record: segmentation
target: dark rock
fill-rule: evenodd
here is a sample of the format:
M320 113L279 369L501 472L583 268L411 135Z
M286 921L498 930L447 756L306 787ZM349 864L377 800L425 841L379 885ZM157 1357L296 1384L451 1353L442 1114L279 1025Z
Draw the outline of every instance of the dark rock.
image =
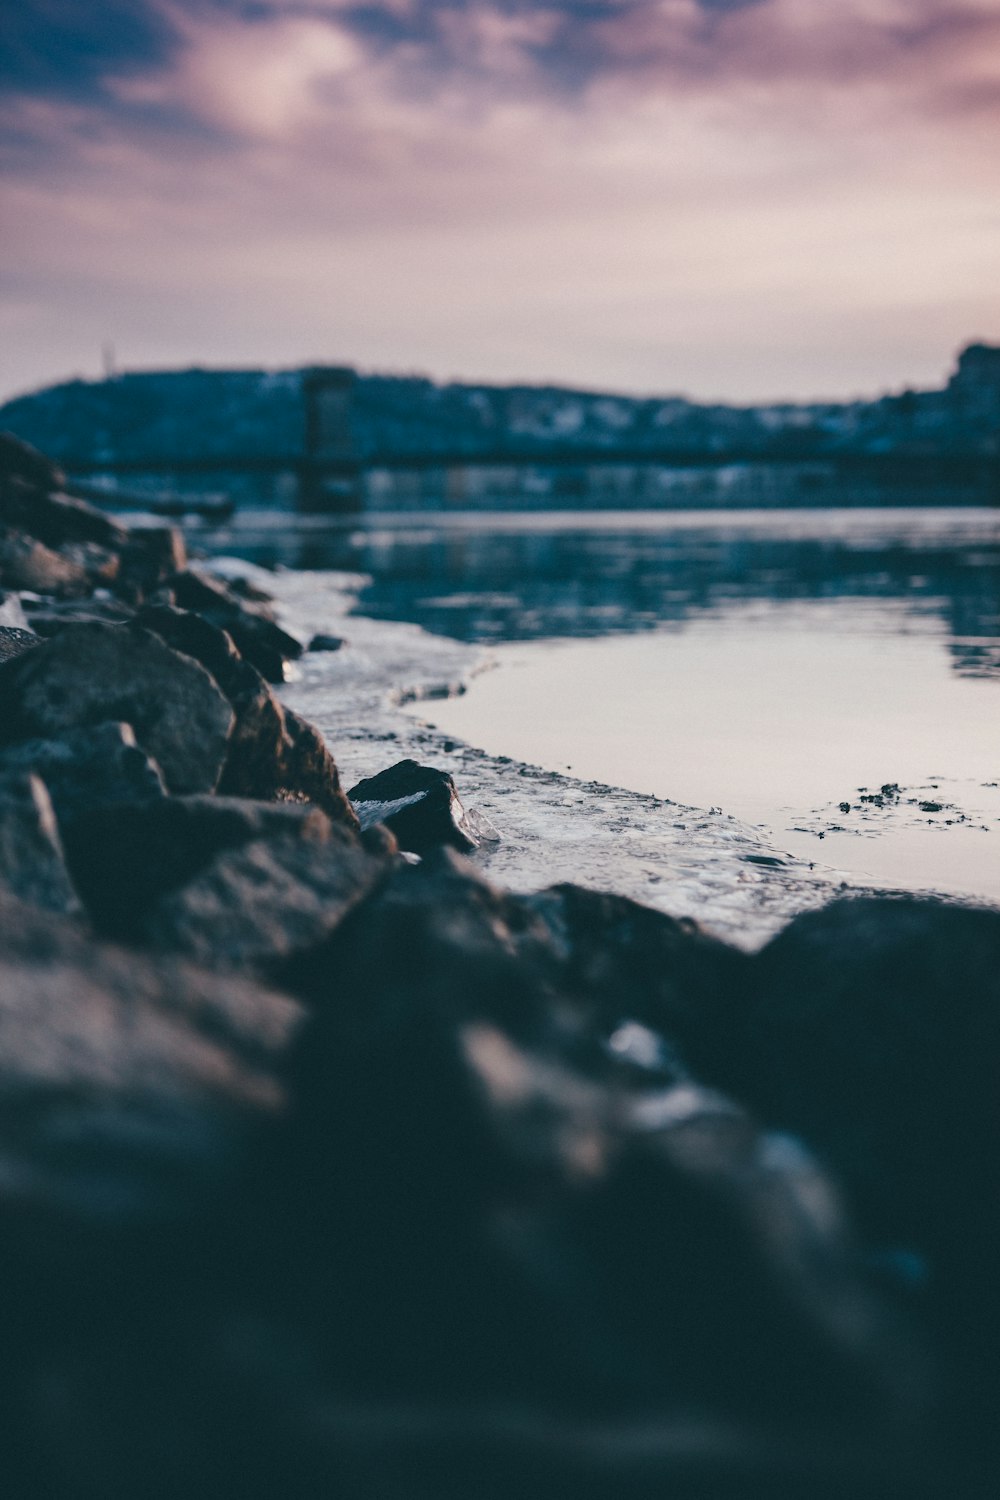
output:
M468 879L455 861L404 870L344 923L325 948L327 992L314 961L309 994L318 1004L296 1047L284 1182L290 1296L352 1390L368 1394L420 1390L428 1396L541 1402L551 1409L657 1409L670 1401L749 1417L822 1422L861 1414L877 1420L917 1409L923 1392L920 1353L858 1277L832 1190L803 1151L761 1133L738 1106L685 1080L623 1078L610 1061L600 1069L606 1026L593 1024L581 998L555 985L539 959L548 942L543 927L521 904Z
M145 936L157 946L171 948L201 962L232 967L263 966L275 973L285 961L316 949L387 876L387 858L374 855L338 831L324 840L287 837L253 841L221 854L193 880L160 901L142 924Z
M580 998L593 1022L609 1039L621 1028L637 1023L663 1040L669 1052L698 1074L704 1060L711 1063L730 1035L732 997L744 993L750 978L751 958L705 933L690 919L678 920L624 897L565 884L520 899L523 906L541 921L549 938L558 981ZM619 1037L620 1054L627 1063L631 1050L626 1032Z
M15 590L28 590L61 598L77 597L90 591L92 584L88 569L83 563L53 550L35 538L9 529L0 530L0 584Z
M22 654L39 643L39 637L30 630L9 626L0 626L0 663Z
M121 568L121 559L118 553L92 542L71 542L63 545L60 549L60 555L79 565L85 571L91 589L107 588L116 582Z
M166 1227L222 1182L263 1118L273 1118L284 1102L276 1067L299 1015L294 1002L248 983L203 973L167 958L156 960L93 942L67 922L34 911L0 892L0 1202L5 1229L5 1299L20 1256L22 1275L37 1277L42 1294L61 1295L52 1270L62 1263L61 1276L107 1276L101 1318L116 1319L122 1311L115 1263L81 1262L81 1234L135 1224ZM102 1252L110 1257L116 1245L106 1239Z
M97 623L80 625L0 666L0 744L27 738L54 738L64 731L109 721L130 723L142 748L156 761L171 792L212 790L218 783L226 758L234 716L225 698L202 665L173 651L148 632Z
M335 652L341 649L345 643L343 637L321 633L313 636L308 647L309 652Z
M288 707L284 708L285 737L282 772L282 788L286 793L304 797L325 811L333 822L351 831L359 831L360 824L355 811L343 790L337 766L317 728Z
M173 649L194 658L209 671L231 705L236 718L219 787L220 794L268 799L274 796L286 780L286 755L291 747L285 728L285 713L259 672L241 657L229 635L195 613L165 606L152 606L140 611L134 624L152 632Z
M159 897L190 881L221 852L254 840L292 836L321 842L330 836L330 820L315 808L285 803L267 803L217 796L193 796L117 805L71 818L62 828L67 855L75 884L97 926L113 936L135 936L144 913Z
M230 634L240 653L270 682L284 681L284 665L287 660L295 660L303 653L301 644L276 624L265 606L242 599L220 581L194 568L188 568L167 580L177 606L196 613Z
M44 491L60 488L64 481L64 477L56 465L42 453L10 432L4 430L0 435L0 485L16 479L36 489Z
M26 740L0 748L0 776L30 772L43 779L60 822L113 803L165 798L166 790L159 769L137 745L133 730L129 724L108 722L67 732L57 740Z
M98 508L82 500L54 492L44 483L40 486L20 478L14 477L0 484L0 523L28 533L54 549L68 543L93 543L116 552L129 540L126 528Z
M51 912L71 912L79 909L79 902L67 872L54 811L46 787L36 776L11 774L0 765L0 879L21 900Z
M157 526L153 527L134 527L129 531L127 544L120 550L121 565L117 588L118 593L138 603L157 590L163 582L187 567L187 553L183 534L178 527Z
M442 845L449 845L461 851L470 851L478 846L468 823L451 774L406 759L372 777L359 781L348 793L363 828L379 822L386 824L395 835L402 849L421 854Z

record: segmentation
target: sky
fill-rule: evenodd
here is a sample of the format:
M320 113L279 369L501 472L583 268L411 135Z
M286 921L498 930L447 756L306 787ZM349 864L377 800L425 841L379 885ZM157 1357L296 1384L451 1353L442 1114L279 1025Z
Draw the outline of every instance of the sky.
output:
M1000 342L1000 0L289 0L20 0L6 9L0 43L0 398L72 376L99 377L106 345L121 368L292 366L315 361L474 380L528 381L744 401L849 397L944 382L959 346L974 339Z

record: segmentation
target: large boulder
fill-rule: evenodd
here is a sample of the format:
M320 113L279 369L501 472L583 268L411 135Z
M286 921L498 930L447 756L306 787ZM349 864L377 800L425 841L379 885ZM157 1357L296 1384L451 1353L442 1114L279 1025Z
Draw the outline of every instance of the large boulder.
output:
M0 748L0 775L31 772L41 778L47 787L58 819L64 822L84 812L106 808L109 804L163 798L167 795L161 771L138 746L130 724L109 722L66 732L57 740L37 739L20 741Z
M55 816L46 787L35 775L12 773L0 764L0 881L21 900L49 911L72 912L79 909L79 902L67 871Z
M290 1311L308 1325L339 1380L360 1394L421 1391L427 1399L492 1401L569 1412L715 1410L747 1420L889 1423L918 1413L926 1393L920 1348L860 1277L831 1183L801 1148L761 1131L737 1104L686 1077L682 1069L622 1068L603 1019L545 964L545 928L516 902L484 887L448 860L442 871L404 868L299 971L315 1009L297 1044L282 1182Z
M156 946L170 948L203 963L237 967L264 967L269 973L282 974L291 960L300 965L334 933L342 922L384 882L391 867L389 856L373 854L342 832L331 828L331 837L321 840L285 836L246 843L218 855L200 874L159 901L143 922L143 935Z
M268 799L284 784L284 762L289 743L285 730L285 714L261 674L241 656L229 634L193 612L162 605L146 607L136 616L135 625L152 632L173 649L196 659L209 671L229 702L236 718L218 791L224 794Z
M64 822L63 837L74 882L99 928L113 935L135 936L146 911L163 895L185 884L222 852L254 840L289 837L322 842L330 836L330 821L316 808L290 803L268 803L218 796L177 796L158 800L124 802L81 813Z
M234 715L222 692L200 664L169 649L156 637L145 631L97 623L80 625L0 666L0 744L28 738L55 738L64 731L109 721L131 723L138 743L160 766L168 789L174 792L209 792L217 786L225 764Z
M412 759L406 759L371 777L363 779L350 788L348 795L363 829L380 822L389 827L404 850L421 854L445 844L466 853L479 845L468 821L453 779L449 773L421 765Z

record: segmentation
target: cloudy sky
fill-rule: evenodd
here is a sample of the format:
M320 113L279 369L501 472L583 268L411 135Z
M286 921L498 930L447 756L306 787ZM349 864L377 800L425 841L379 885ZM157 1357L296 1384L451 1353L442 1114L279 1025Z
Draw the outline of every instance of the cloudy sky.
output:
M189 364L278 366L325 360L467 378L526 379L741 399L846 395L941 381L963 341L1000 338L1000 0L296 0L19 0L5 13L0 136L3 253L0 286L0 397L74 374L97 375L108 340L125 368Z

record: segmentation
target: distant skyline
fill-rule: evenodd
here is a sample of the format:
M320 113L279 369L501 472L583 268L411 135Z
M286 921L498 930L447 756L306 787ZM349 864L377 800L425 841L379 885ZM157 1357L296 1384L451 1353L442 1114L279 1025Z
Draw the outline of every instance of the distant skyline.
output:
M70 376L100 377L105 344L127 370L188 365L280 367L327 361L446 379L541 382L729 401L840 399L945 382L960 347L973 340L1000 342L1000 0L367 0L23 0L5 16L0 95L0 400Z

